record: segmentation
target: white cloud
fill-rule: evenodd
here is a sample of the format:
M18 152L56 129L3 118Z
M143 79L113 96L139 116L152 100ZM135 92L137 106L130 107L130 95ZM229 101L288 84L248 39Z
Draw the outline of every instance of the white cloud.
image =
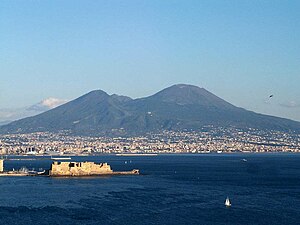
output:
M67 102L67 100L50 97L50 98L45 99L38 103L29 107L19 108L4 109L0 109L0 123L12 121L39 114L51 109L52 109Z
M6 119L8 119L12 117L13 115L14 117L15 112L9 109L0 109L0 118L3 119L1 118Z
M67 102L67 100L54 98L52 97L45 99L40 102L40 104L49 108L50 109L54 108Z
M14 108L10 109L0 109L0 123L3 124L3 122L8 122L16 120L30 116L32 116L37 114L40 112L31 112L26 110L26 108Z
M300 103L298 103L294 101L288 101L286 102L278 104L283 107L291 108L295 108L300 107Z
M53 97L49 97L49 98L43 100L37 104L31 106L27 108L27 110L32 111L39 111L41 112L46 111L50 109L52 109L67 102L67 100L54 98Z

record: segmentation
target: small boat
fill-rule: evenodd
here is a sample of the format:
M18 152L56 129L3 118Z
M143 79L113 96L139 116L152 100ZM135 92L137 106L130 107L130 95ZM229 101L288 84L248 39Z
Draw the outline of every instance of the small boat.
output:
M42 175L46 174L46 171L44 170L40 172L37 172L37 175Z
M247 159L243 158L245 159L242 159L243 162L247 162Z
M230 207L231 205L231 203L228 197L227 197L225 201L225 205L226 207Z

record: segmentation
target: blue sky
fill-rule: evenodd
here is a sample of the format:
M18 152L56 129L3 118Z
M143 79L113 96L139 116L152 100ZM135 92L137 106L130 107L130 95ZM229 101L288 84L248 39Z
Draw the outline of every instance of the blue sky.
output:
M237 106L263 113L300 120L300 1L258 1L210 0L206 1L148 0L117 0L97 1L81 0L47 1L1 0L0 5L0 108L11 108L31 105L49 97L72 99L94 89L102 89L109 93L123 94L135 98L149 95L173 84L186 83L203 87ZM273 99L266 101L269 94L274 94Z

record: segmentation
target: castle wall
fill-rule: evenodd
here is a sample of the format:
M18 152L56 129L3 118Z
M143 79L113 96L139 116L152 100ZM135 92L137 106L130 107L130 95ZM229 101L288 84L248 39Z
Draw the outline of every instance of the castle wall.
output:
M51 166L50 175L55 176L78 176L91 175L112 174L113 172L110 166L106 163L97 164L93 162L54 162Z

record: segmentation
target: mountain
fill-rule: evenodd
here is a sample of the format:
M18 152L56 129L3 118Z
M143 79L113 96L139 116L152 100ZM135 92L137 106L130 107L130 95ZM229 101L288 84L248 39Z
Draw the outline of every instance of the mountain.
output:
M115 94L109 95L105 92L100 90L96 90L41 114L16 121L4 126L0 127L0 133L24 133L42 131L46 131L57 132L63 130L67 130L74 134L95 135L130 135L139 134L151 131L170 130L197 130L206 125L225 126L234 126L240 128L253 128L273 130L293 131L300 132L300 123L295 121L256 113L235 106L214 95L205 89L190 85L182 84L178 84L167 88L151 96L137 99L132 99L125 96L120 96Z

